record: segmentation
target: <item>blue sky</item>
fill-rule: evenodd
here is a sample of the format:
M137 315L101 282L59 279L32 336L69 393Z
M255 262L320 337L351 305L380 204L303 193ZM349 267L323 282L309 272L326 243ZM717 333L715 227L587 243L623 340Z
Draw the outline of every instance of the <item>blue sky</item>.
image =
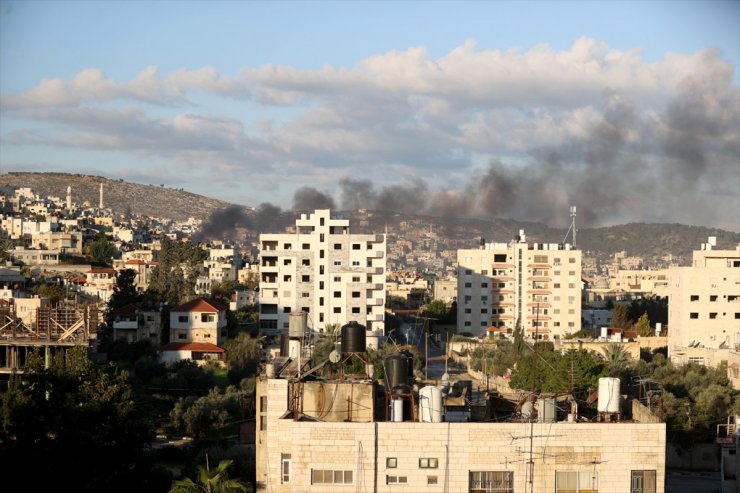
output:
M433 214L510 217L561 226L568 221L568 205L577 204L587 226L637 221L674 222L740 229L740 125L738 88L740 59L740 1L476 2L286 2L0 1L0 6L0 166L3 171L59 171L87 173L175 187L252 207L267 201L284 208L332 204L339 208L382 206ZM312 191L296 202L296 190Z

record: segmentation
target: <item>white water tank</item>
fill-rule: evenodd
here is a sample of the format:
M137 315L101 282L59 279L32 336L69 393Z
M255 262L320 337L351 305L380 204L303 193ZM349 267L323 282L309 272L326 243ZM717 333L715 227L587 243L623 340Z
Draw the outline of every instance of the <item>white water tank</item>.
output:
M521 413L523 418L528 419L531 417L533 410L533 405L531 401L527 400L527 401L523 403L521 409Z
M656 337L660 337L662 329L662 323L656 323L655 326L655 335Z
M608 327L603 327L602 325L601 330L600 336L602 339L606 339L608 335Z
M620 379L612 377L603 377L599 379L598 402L597 408L599 412L614 413L618 413L620 409Z
M398 398L393 400L392 399L391 416L391 421L396 422L403 422L403 399Z
M442 413L443 409L442 392L438 387L429 385L422 388L419 392L419 401L420 411L419 418L420 422L431 422L435 423L442 422Z
M275 378L276 369L275 368L275 364L273 363L266 363L265 366L265 373L267 378Z
M556 418L556 403L554 398L551 397L547 398L537 399L538 422L550 423L555 422Z

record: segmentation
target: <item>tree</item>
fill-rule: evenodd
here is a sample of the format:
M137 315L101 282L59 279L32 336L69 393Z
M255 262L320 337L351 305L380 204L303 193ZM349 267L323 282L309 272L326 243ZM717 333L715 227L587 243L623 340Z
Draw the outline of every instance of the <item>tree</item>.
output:
M156 471L146 449L153 436L153 426L146 412L139 408L128 380L128 375L111 367L101 371L87 356L86 347L76 347L68 350L66 354L53 359L47 369L40 354L30 354L22 376L13 376L11 386L2 396L2 426L0 430L0 463L3 469L33 479L33 488L42 491L58 488L59 478L63 477L66 485L76 492L153 490L152 483L169 484L170 476L162 471ZM85 474L69 475L70 471L78 469L80 464L85 464Z
M242 332L236 338L228 340L225 345L226 353L226 361L229 367L229 375L231 382L236 383L243 378L255 375L259 366L261 347L260 341L251 337L248 333Z
M93 263L100 265L111 265L111 260L115 251L115 247L112 242L110 242L105 234L101 232L90 245L90 253Z
M603 355L606 363L606 367L610 375L614 377L619 376L628 365L630 357L624 346L619 343L613 342L606 345L603 349Z
M210 469L206 456L206 467L199 466L197 482L189 478L182 479L175 482L168 493L217 493L248 492L252 489L241 480L228 478L228 469L234 461L230 460L221 460L215 470Z
M629 315L629 306L625 305L616 305L612 311L612 317L610 327L615 328L629 329L632 325L632 321Z
M113 293L108 302L108 308L110 312L127 305L142 300L135 285L136 275L136 271L132 269L123 269L116 275L116 284L113 289Z
M170 417L174 425L182 429L197 440L204 440L218 430L222 429L229 425L246 418L248 409L253 407L253 387L251 394L243 387L230 386L222 393L218 388L214 388L205 396L198 398L191 396L184 398L180 398L171 411Z
M515 328L513 334L513 349L517 357L522 355L526 346L524 339L524 332L521 323L521 318L519 317L516 322Z
M639 336L646 337L652 336L654 332L651 328L650 323L647 312L642 314L634 325L633 328Z

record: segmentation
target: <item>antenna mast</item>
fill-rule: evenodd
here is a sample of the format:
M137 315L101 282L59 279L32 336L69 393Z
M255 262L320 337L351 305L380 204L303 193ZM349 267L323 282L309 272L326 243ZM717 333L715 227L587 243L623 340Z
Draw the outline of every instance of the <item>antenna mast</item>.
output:
M570 211L571 223L569 228L564 238L563 243L565 243L567 239L568 233L572 232L572 236L573 240L572 244L574 249L576 248L576 231L577 233L576 224L576 206L570 206Z

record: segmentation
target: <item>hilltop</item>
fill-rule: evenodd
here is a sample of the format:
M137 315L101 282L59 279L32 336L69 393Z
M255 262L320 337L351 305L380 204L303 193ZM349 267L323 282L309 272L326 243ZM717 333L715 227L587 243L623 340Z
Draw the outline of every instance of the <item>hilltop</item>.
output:
M9 172L0 176L0 186L29 187L36 193L47 196L66 197L67 186L72 186L72 201L80 205L86 201L98 206L100 183L104 188L104 205L117 213L123 213L129 210L133 213L155 217L165 217L177 220L185 220L190 217L205 219L214 211L232 205L223 201L164 186L146 185L82 174L21 172Z
M131 212L137 214L183 220L192 217L205 220L204 227L215 239L229 229L233 234L235 226L241 226L257 234L261 232L279 232L292 225L298 212L282 211L275 206L259 207L255 212L250 208L164 186L146 185L82 174L11 172L0 176L0 186L29 187L39 194L65 197L68 185L72 187L72 197L77 204L87 201L97 206L100 186L103 182L105 205L117 213ZM495 218L488 219L448 218L403 214L391 211L369 211L368 215L355 211L343 211L342 215L351 221L353 232L378 232L387 230L392 237L432 237L452 248L477 248L482 238L489 242L508 242L524 229L528 242L549 243L573 242L564 229L553 228L541 223ZM684 264L709 236L716 236L718 249L731 249L740 243L740 233L713 228L673 224L632 223L599 228L577 228L577 246L589 255L605 260L616 252L625 251L628 256L639 256L649 259L657 259L669 254L684 258Z

